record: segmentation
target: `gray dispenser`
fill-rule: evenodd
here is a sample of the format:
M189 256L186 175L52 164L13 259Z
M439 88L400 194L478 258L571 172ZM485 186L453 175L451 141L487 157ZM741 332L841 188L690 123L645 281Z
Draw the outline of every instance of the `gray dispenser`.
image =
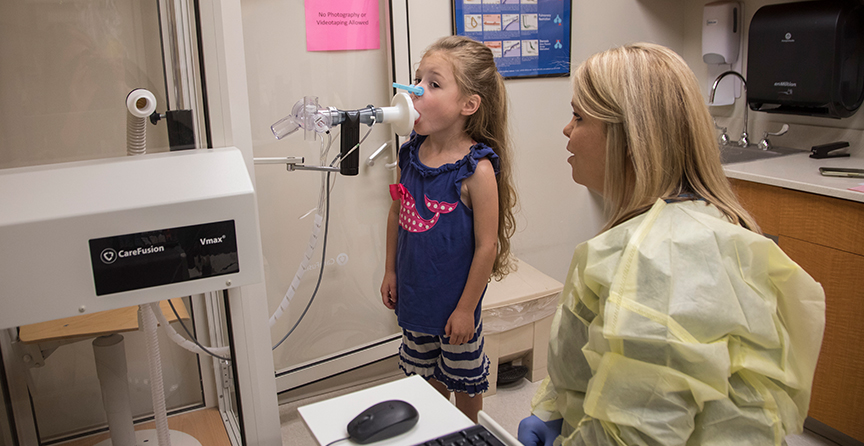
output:
M750 23L748 42L747 97L750 108L755 111L837 118L850 117L864 101L864 6L860 0L820 0L814 1L768 5L757 10Z

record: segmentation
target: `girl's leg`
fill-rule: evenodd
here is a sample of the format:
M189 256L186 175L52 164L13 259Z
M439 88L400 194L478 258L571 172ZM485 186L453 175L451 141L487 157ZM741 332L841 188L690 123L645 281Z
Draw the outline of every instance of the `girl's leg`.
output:
M445 378L454 379L452 385L448 380L448 384L455 392L455 406L476 424L478 420L478 413L482 408L483 401L482 392L486 390L488 383L487 378L489 361L483 351L482 323L476 327L474 336L469 342L459 345L450 345L444 337L441 346L443 363L440 367ZM474 396L469 396L469 391L475 391Z
M437 380L433 378L429 378L428 381L437 391L449 401L450 399L450 392L444 384ZM457 395L458 397L458 392Z
M456 407L475 423L478 423L478 412L482 410L483 400L483 394L475 394L474 396L470 396L466 393L462 392L455 392L456 399Z

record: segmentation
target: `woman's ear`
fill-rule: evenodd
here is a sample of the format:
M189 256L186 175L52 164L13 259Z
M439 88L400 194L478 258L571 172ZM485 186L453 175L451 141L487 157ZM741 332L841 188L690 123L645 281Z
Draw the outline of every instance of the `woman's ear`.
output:
M481 101L480 95L474 94L466 99L463 103L462 111L462 115L469 116L474 114L479 108Z

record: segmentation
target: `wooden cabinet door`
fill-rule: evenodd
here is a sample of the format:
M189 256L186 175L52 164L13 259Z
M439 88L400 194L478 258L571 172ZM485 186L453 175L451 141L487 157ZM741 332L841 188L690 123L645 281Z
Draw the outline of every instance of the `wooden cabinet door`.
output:
M826 326L812 390L809 416L864 443L864 273L864 257L824 246L788 237L780 236L780 248L823 286L826 296Z
M763 233L774 236L779 236L782 221L780 218L780 210L783 189L779 188L740 180L730 180L732 186L742 205L751 215L756 221Z

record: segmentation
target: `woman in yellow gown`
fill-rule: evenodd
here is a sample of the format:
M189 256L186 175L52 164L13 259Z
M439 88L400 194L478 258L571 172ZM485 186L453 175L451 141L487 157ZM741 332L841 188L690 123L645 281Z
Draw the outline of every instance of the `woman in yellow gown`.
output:
M800 433L808 410L810 391L824 328L824 295L821 286L760 232L754 220L738 202L724 174L710 116L693 73L676 53L664 47L651 44L633 44L593 55L576 69L573 80L573 118L565 128L574 181L603 196L609 220L601 234L577 247L553 323L549 354L549 374L532 401L532 415L520 424L520 440L527 445L781 445L786 435Z

